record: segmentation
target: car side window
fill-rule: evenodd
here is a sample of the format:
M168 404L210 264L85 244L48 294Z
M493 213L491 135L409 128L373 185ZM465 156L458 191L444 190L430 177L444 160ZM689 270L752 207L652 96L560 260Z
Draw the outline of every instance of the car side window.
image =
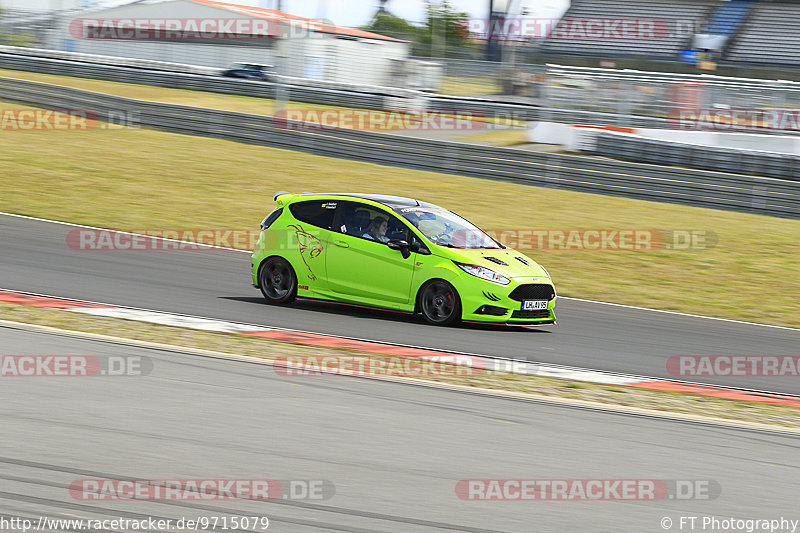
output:
M281 214L283 212L283 208L277 208L270 213L262 222L260 226L262 231L268 229Z
M407 240L408 236L408 228L401 220L387 212L374 207L356 202L346 201L339 204L340 215L338 219L336 230L345 234L378 242L385 243L393 239Z
M292 215L298 220L323 229L331 229L338 202L334 202L323 200L314 200L312 201L305 201L293 203L289 205L289 209Z

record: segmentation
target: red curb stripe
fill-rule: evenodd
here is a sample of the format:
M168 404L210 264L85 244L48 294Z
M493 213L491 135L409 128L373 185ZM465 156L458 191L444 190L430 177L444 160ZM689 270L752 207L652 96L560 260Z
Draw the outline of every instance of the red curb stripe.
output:
M649 389L679 392L695 394L725 399L760 402L765 403L800 406L800 398L791 396L764 392L747 391L732 389L724 389L708 386L666 381L655 381L653 382L644 382L628 384L628 386Z
M342 348L367 351L384 354L410 357L437 356L452 357L453 353L398 346L387 345L381 343L355 340L331 336L287 331L272 330L268 331L244 331L239 333L247 335L266 338L312 346L323 347Z
M237 333L252 336L266 338L312 346L354 349L398 356L415 357L452 357L454 353L390 345L376 342L354 340L332 336L309 333L275 330L260 331L242 331ZM727 399L796 406L800 406L800 397L772 393L740 390L671 381L652 381L648 382L630 383L625 385L639 388L688 393ZM117 306L33 295L11 291L0 291L0 302L54 309L93 308L116 308Z
M101 304L97 304L54 298L37 296L9 291L0 291L0 301L3 302L21 305L25 305L42 308L59 309L82 308L110 308L115 306Z

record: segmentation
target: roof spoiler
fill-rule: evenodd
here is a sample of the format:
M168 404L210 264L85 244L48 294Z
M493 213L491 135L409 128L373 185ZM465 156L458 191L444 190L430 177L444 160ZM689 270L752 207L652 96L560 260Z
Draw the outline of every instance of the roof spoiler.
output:
M273 194L273 201L277 201L278 198L283 195L292 194L286 191L279 191Z

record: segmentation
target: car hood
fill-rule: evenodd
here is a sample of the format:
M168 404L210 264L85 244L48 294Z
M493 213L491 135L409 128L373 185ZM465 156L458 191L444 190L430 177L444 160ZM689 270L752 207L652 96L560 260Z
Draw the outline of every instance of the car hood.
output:
M509 248L501 249L459 249L436 247L442 252L437 254L454 261L482 266L493 270L506 276L513 278L537 277L544 281L551 281L548 273L534 260L519 252ZM529 264L528 266L517 258L525 259ZM507 264L500 264L492 259L498 260Z

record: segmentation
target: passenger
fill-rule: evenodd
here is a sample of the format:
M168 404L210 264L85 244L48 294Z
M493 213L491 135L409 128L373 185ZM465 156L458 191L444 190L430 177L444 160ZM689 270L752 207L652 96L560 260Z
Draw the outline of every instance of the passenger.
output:
M388 222L384 217L378 216L370 222L366 232L361 237L366 238L380 242L385 243L389 241L389 238L385 236L388 229Z

